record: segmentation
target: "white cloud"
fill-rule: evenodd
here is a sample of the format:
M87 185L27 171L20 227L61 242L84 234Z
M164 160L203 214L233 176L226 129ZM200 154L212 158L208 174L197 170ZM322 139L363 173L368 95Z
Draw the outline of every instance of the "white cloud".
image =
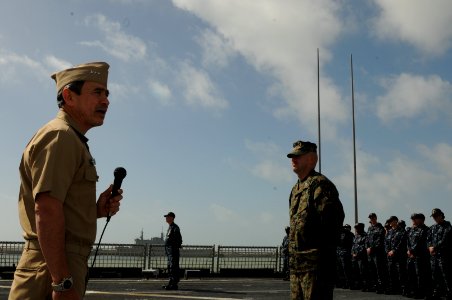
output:
M109 98L110 101L115 101L113 102L122 101L128 101L132 98L131 95L135 94L135 95L139 94L139 88L135 86L133 86L129 84L120 84L113 82L109 82L108 84L108 88L111 94Z
M48 70L46 70L40 62L33 59L26 55L22 55L12 52L6 50L0 49L0 65L1 69L0 76L0 83L21 83L25 78L20 74L30 74L35 77L39 80L47 79L50 75Z
M280 164L270 160L262 160L252 167L251 168L251 173L255 176L274 183L281 182L289 182L293 180L293 177L290 172L290 164L284 165Z
M97 14L86 18L85 22L87 26L93 26L105 34L104 40L100 41L82 41L81 44L87 46L98 47L113 56L124 61L137 60L143 60L146 56L146 44L139 38L125 33L121 28L120 23L108 20L104 15Z
M44 61L45 63L48 67L56 72L57 71L63 70L71 67L72 65L70 62L60 59L52 55L45 57Z
M316 120L317 102L317 81L316 48L320 49L321 67L332 58L328 49L336 40L344 26L337 14L341 7L339 2L326 0L314 1L305 0L275 1L268 0L256 1L231 0L225 1L181 0L173 0L174 5L190 12L207 22L214 28L227 44L240 54L257 70L268 75L275 76L279 81L278 89L274 89L284 97L285 101L280 108L275 111L276 117L297 119L304 125L310 125ZM321 83L321 92L323 96L323 106L322 115L325 120L325 127L334 132L334 124L345 120L347 113L337 88L329 78L322 74ZM312 126L306 126L312 130Z
M293 180L293 173L291 172L289 163L285 164L280 163L283 152L279 146L273 143L265 142L257 142L249 140L245 140L245 147L253 153L253 157L257 157L262 158L257 163L250 167L248 169L251 174L257 177L273 183L290 182Z
M158 99L161 104L166 105L170 104L172 102L170 102L172 95L170 88L165 84L155 80L149 80L148 84L152 94Z
M261 212L258 217L258 218L261 223L268 224L274 223L275 219L274 215L272 213L266 212Z
M210 209L213 214L215 220L216 220L223 223L236 222L240 219L238 214L232 210L229 209L221 205L214 203L210 205Z
M442 80L438 75L422 76L403 73L395 77L382 81L382 85L386 90L386 94L382 96L377 97L377 114L383 121L387 121L398 118L412 118L428 114L435 114L444 111L446 112L452 110L452 86L449 82Z
M376 35L383 39L402 40L416 47L427 54L439 55L447 52L452 47L452 28L450 25L452 18L452 2L449 0L438 0L433 2L424 0L400 0L396 1L390 0L374 0L376 4L380 7L381 12L374 22Z
M206 29L198 39L198 43L202 46L203 50L203 56L202 58L204 66L217 66L222 68L227 66L231 58L235 53L229 42L223 37L209 29Z
M270 142L259 142L246 139L245 141L245 145L246 149L250 150L253 154L266 157L281 156L282 151L280 147L274 143Z
M422 155L438 169L440 174L444 174L445 182L448 190L452 192L452 181L450 180L452 177L452 145L450 145L445 143L441 143L436 145L431 149L424 145L420 145L418 148Z
M191 106L198 106L211 109L219 109L217 110L225 109L230 105L225 99L221 97L220 93L215 85L212 81L207 73L202 70L194 68L194 67L187 63L183 63L180 70L179 78L184 90L183 95L187 103Z

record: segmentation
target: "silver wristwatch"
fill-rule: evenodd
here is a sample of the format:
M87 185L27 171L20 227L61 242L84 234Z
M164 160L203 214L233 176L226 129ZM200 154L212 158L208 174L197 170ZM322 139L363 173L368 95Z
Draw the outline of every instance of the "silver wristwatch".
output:
M57 284L56 284L52 282L52 287L53 291L59 292L63 292L69 290L73 285L73 281L72 277L66 277L68 278L63 278L61 282Z

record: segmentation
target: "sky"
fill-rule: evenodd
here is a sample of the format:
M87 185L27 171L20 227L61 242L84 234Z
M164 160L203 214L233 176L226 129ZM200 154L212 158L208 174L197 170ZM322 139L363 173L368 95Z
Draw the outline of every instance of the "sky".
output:
M120 165L128 171L123 183L124 196L120 212L110 220L102 243L133 243L143 229L145 239L157 236L168 228L162 215L174 210L186 245L276 246L281 244L285 226L289 225L288 200L291 188L297 179L286 156L295 140L318 142L318 86L320 91L321 172L335 183L345 210L345 223L355 224L353 116L352 95L354 101L358 220L368 225L368 213L375 212L382 223L393 214L409 223L412 212L424 212L427 226L432 224L431 209L442 208L448 220L452 218L452 2L448 0L372 0L368 1L292 0L110 0L98 1L76 0L4 1L0 13L0 134L2 154L0 158L0 241L22 241L22 231L18 220L17 203L20 182L18 167L24 148L37 129L57 115L55 84L50 76L53 72L78 64L93 61L107 61L110 65L109 81L110 105L104 125L90 130L87 135L100 177L97 188L98 195L112 183L114 169ZM98 222L98 238L106 220L101 218ZM353 95L351 73L351 58L353 62Z

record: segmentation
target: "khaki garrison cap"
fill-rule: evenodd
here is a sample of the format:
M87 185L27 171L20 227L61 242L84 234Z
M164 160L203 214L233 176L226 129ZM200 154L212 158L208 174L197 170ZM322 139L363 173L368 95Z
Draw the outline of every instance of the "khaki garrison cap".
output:
M107 86L109 64L102 62L90 62L92 63L81 64L55 73L51 75L51 78L55 80L57 93L68 84L75 81L91 81L103 84L103 85Z

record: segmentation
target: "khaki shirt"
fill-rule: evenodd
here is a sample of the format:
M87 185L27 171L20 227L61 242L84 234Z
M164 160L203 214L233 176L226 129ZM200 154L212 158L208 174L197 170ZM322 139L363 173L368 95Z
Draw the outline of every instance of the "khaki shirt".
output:
M98 179L94 161L87 147L87 138L77 130L77 126L67 113L60 110L55 118L38 130L25 149L22 158L19 169L21 178L21 182L19 198L19 216L21 225L23 229L23 235L26 240L37 239L35 212L35 200L38 193L49 192L51 196L63 202L65 221L66 241L73 243L90 246L94 243L96 236L97 217L96 198L96 183Z

